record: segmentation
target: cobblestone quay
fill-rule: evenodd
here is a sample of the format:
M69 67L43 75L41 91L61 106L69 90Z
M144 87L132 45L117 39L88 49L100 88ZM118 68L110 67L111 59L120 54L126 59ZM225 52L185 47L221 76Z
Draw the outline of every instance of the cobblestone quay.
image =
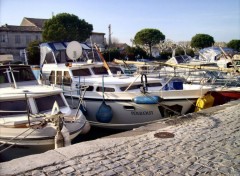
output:
M149 126L144 134L127 137L123 134L126 137L105 138L76 144L69 147L49 151L42 154L34 155L12 160L7 162L0 163L0 171L1 175L41 176L70 175L68 176L79 175L87 176L94 175L108 176L113 175L144 175L148 176L155 175L168 175L172 176L189 175L212 175L210 176L228 175L235 176L240 175L240 125L239 121L240 111L240 101L234 101L227 104L177 118L177 119L154 124L154 130Z

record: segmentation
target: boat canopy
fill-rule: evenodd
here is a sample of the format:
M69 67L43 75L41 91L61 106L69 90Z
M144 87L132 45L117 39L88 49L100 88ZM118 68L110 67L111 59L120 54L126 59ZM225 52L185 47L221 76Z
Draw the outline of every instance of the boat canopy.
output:
M62 63L71 62L73 61L69 59L66 53L66 49L69 43L70 42L49 42L47 43L41 43L40 46L41 57L40 60L40 67L47 63L56 63L54 64ZM84 43L80 43L83 50L83 57L87 57L88 59L88 53L93 51L91 47Z
M222 53L221 49L218 47L208 47L203 49L202 48L199 52L200 54L199 56L199 60L202 60L210 62L216 62L217 59L219 55L223 54ZM225 53L232 55L235 53L233 49L225 47L221 48L223 49Z
M190 56L186 55L178 55L180 56L175 56L166 61L166 64L176 64L189 63L190 62L192 58Z

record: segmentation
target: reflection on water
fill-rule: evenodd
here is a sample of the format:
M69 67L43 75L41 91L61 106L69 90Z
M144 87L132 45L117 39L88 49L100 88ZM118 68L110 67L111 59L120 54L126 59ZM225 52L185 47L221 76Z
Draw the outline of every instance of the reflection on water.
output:
M27 147L19 146L15 146L7 150L2 153L0 153L0 162L2 162L9 161L13 159L18 158L29 155L42 153L55 148L53 147L55 146L35 146ZM121 132L121 131L110 130L97 128L95 127L91 127L91 130L86 134L78 135L72 142L73 145L82 141L87 141L92 140L103 137L107 136ZM0 152L2 149L4 148L0 148ZM4 147L6 147L5 145Z
M24 146L14 146L1 153L0 154L0 162L8 161L13 159L18 158L29 155L42 153L48 150L49 150L53 149L53 146L41 146L43 147L35 146L26 147ZM4 149L6 146L5 144L4 148L0 148L0 150Z

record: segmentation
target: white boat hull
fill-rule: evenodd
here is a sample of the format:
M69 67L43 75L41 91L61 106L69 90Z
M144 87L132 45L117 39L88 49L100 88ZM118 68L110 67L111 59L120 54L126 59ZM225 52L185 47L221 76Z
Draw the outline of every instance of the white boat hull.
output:
M55 137L57 132L56 127L53 123L49 123L44 127L40 129L31 128L25 127L26 128L20 127L19 128L13 127L7 127L1 126L1 130L0 143L7 144L12 145L10 144L25 146L37 146L50 145L54 146L55 142ZM82 119L77 122L71 123L72 122L65 123L65 125L68 130L70 138L71 141L73 139L77 136L82 133L85 133L90 130L90 126L88 122Z
M203 89L202 92L196 89L191 91L189 90L185 92L183 90L179 91L176 90L172 91L163 91L153 92L146 96L155 95L159 96L164 99L156 104L139 104L135 103L132 99L137 96L142 95L131 92L112 93L106 92L104 95L105 99L105 103L111 107L113 115L111 121L108 123L102 123L97 120L96 115L103 101L101 94L100 92L98 95L96 93L92 94L86 93L84 100L84 104L86 108L87 112L86 118L92 126L96 126L106 128L120 129L127 130L131 129L157 121L162 120L167 117L174 115L186 114L195 103L197 99L206 93L209 89ZM71 95L74 97L73 102L70 95L65 94L70 105L73 103L75 106L78 102L77 95ZM169 98L163 98L167 96Z
M88 112L87 118L91 125L96 126L104 127L107 128L122 129L126 130L136 128L150 123L154 123L156 121L161 120L165 118L164 113L163 115L158 108L162 106L161 105L155 104L136 104L133 102L121 102L109 101L105 101L107 105L109 105L112 109L113 113L113 117L110 123L102 123L97 121L96 116L97 113L100 106L102 102L100 101L96 101L86 100L87 114ZM179 105L184 107L181 112L181 114L183 114L187 112L190 108L194 102L195 101L190 101L188 102L184 100L183 101L179 100L181 101L167 102L163 104L166 105ZM125 107L129 107L131 109L129 109ZM134 110L131 110L133 106Z

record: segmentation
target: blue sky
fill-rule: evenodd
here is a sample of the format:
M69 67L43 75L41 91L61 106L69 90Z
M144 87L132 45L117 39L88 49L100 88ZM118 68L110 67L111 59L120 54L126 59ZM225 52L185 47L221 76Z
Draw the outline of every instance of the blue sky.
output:
M111 24L112 30L112 37L116 38L121 42L131 44L130 39L134 38L135 34L142 29L147 28L152 28L159 29L166 37L166 39L170 39L176 42L181 41L190 41L195 34L201 33L208 34L214 37L215 41L219 42L221 41L228 42L233 39L240 39L240 0L88 0L18 0L0 0L0 25L8 24L11 25L20 25L23 17L40 18L48 19L52 17L52 14L56 14L65 12L76 15L81 19L85 19L88 23L92 24L95 32L102 32L106 34L105 37L108 38L108 25Z

